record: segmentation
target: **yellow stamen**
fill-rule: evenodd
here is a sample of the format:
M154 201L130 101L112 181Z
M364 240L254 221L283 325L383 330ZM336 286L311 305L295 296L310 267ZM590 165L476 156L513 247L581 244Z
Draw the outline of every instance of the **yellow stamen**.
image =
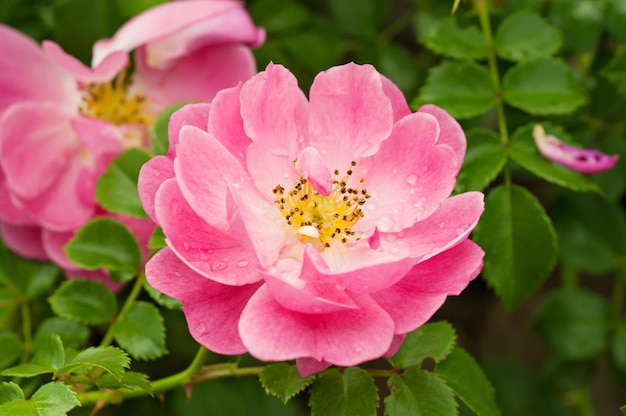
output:
M348 181L353 172L352 168L357 164L353 161L352 166L341 180L334 179L340 173L335 169L333 180L333 188L330 194L326 196L320 194L314 190L306 179L300 177L287 194L282 186L278 185L272 190L276 196L275 202L289 225L296 229L302 240L317 239L326 247L330 247L331 243L336 241L347 243L355 234L351 228L364 216L361 207L370 196L365 188L361 187L365 179L361 179L357 188L348 187Z
M149 103L144 95L137 93L129 94L129 88L131 84L126 78L126 71L123 71L114 81L107 83L92 83L84 86L84 93L83 100L79 109L79 113L92 117L108 121L115 125L128 124L141 124L148 125L153 122L154 117L149 110Z

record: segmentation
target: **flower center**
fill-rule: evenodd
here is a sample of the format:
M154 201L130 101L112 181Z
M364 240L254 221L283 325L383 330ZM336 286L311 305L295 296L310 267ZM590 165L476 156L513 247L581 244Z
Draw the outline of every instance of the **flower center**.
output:
M92 83L88 84L83 87L84 93L82 102L79 108L79 112L84 115L108 121L113 124L117 125L126 124L141 124L148 125L152 123L154 118L152 114L149 110L149 102L143 94L135 93L128 93L131 83L126 76L126 71L124 71L113 81L106 83Z
M351 167L342 179L336 179L340 172L335 169L333 179L333 188L328 196L322 195L315 191L307 180L301 176L287 194L283 187L278 185L272 190L276 197L275 202L288 224L295 228L303 241L318 240L326 247L330 247L331 243L337 240L346 244L354 233L351 228L364 216L361 207L370 196L362 186L364 179L359 180L359 185L355 188L348 187L348 181L353 172ZM352 161L350 165L355 166L356 162Z

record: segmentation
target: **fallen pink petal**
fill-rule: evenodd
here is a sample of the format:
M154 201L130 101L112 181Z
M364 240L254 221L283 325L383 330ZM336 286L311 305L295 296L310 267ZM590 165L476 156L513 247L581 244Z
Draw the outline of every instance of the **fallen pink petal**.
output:
M585 149L568 145L554 136L546 134L542 126L537 123L533 129L533 136L538 150L545 158L570 169L586 174L595 174L612 169L619 159L619 155L608 155L597 150L591 149Z
M170 153L150 160L140 171L139 194L148 213L162 228L168 244L146 264L146 279L157 289L181 301L192 336L209 349L226 355L246 352L263 361L296 360L302 375L319 371L331 365L352 366L396 351L403 336L426 322L450 295L458 295L482 269L483 251L468 238L483 210L483 193L471 192L450 196L466 150L465 136L459 124L446 111L429 104L412 113L398 88L369 65L346 64L317 74L307 100L289 69L270 63L266 69L241 85L219 92L211 106L187 105L172 115Z

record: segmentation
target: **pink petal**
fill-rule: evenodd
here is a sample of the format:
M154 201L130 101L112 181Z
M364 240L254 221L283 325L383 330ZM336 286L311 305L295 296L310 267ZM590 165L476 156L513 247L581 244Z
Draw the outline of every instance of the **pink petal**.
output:
M584 149L567 145L556 137L551 135L546 135L544 130L540 124L534 126L533 135L539 152L546 158L565 167L587 174L596 174L612 168L618 161L620 155L607 155L597 150L589 149Z
M244 165L245 161L246 151L251 142L250 138L246 134L243 125L243 121L240 110L240 94L242 86L241 83L234 87L225 89L218 93L212 103L211 110L209 117L209 123L208 132L219 139L222 144Z
M212 226L225 233L229 233L231 210L227 203L228 199L228 188L227 181L231 183L240 183L249 177L237 159L218 141L207 133L193 126L184 126L180 133L180 142L177 149L177 156L174 162L174 168L180 188L185 198L194 211L205 221Z
M402 334L413 330L428 321L445 300L448 295L458 295L479 273L482 267L484 253L479 246L469 240L464 240L463 242L452 248L415 266L406 276L395 285L387 289L370 295L389 313L396 325L396 333Z
M75 269L63 269L64 273L67 279L71 280L74 279L87 279L97 281L102 283L109 288L112 292L117 293L124 287L124 283L115 282L109 277L108 272L104 269L91 270Z
M25 226L26 225L34 225L31 219L26 215L25 211L14 202L11 196L11 194L6 185L4 174L0 168L0 220L15 225Z
M243 285L260 281L261 277L255 268L256 260L254 253L245 249L230 237L221 233L201 219L190 207L185 200L179 189L175 179L169 179L162 184L157 193L155 202L157 219L163 230L168 245L186 265L199 274L220 283L230 285Z
M93 58L94 66L101 62L109 53L120 50L129 52L143 45L149 45L149 53L152 66L163 67L172 60L176 59L202 46L223 43L249 43L256 46L264 41L264 32L254 26L242 3L233 1L180 1L166 3L152 8L136 16L124 24L111 39L104 39L97 42L94 47Z
M437 118L440 128L440 135L436 143L449 145L455 152L457 159L457 174L460 169L465 156L466 146L466 138L461 126L451 115L444 110L432 104L426 104L419 108L417 112L424 112L432 115Z
M43 227L56 231L62 231L75 230L84 224L93 214L96 208L93 198L89 201L85 201L85 195L80 191L80 187L84 185L84 168L81 161L75 158L68 161L67 169L58 179L58 181L36 197L31 199L20 199L20 202L29 216Z
M43 41L42 46L43 52L53 61L77 79L85 83L98 82L106 82L110 81L114 78L125 68L128 63L128 54L120 51L107 56L100 64L97 68L93 70L74 57L66 53L57 43L50 41Z
M484 195L479 192L467 192L446 199L436 211L429 217L415 224L412 228L396 233L381 234L381 247L382 251L401 252L408 250L410 256L418 262L426 260L458 244L469 235L477 223L484 208Z
M452 149L446 145L437 145L437 139L440 132L439 125L436 118L426 113L414 113L397 122L389 139L382 143L380 151L370 158L359 163L356 168L364 169L368 172L365 176L364 186L372 197L361 207L365 217L358 222L358 229L366 230L376 227L382 232L397 232L410 227L432 214L452 191L456 181L455 176L458 170L458 164Z
M240 354L246 352L246 347L242 344L237 327L241 313L249 299L258 288L258 284L242 286L225 286L197 274L183 264L170 249L164 248L154 255L146 265L146 276L149 283L159 291L181 301L191 335L201 344L212 351L222 354Z
M77 92L74 79L58 67L45 55L34 41L25 35L5 25L0 25L0 54L3 58L0 62L0 109L0 114L9 106L18 102L34 100L46 100L54 102L56 106L68 110L77 107L80 98Z
M207 130L208 121L211 105L207 103L197 103L195 104L188 104L173 113L169 120L168 129L169 147L167 155L168 158L173 159L176 154L176 147L179 142L179 133L183 126L190 125L195 126L205 131Z
M73 133L68 124L68 114L52 103L34 102L26 102L13 106L5 112L0 123L0 162L6 178L7 187L14 193L23 198L34 198L43 192L57 181L67 167L68 159L80 157L80 148Z
M367 296L360 296L354 299L360 308L325 314L304 314L285 309L273 299L267 287L261 287L251 298L243 310L239 324L239 330L243 343L252 355L263 361L282 361L305 357L341 366L351 366L380 357L387 351L392 341L394 326L388 315Z
M85 149L93 159L94 167L98 175L103 172L114 158L125 150L124 139L121 131L114 125L104 120L85 117L80 117L69 120L76 137L84 147L83 154Z
M247 157L248 171L262 194L271 195L271 191L279 183L288 190L297 179L293 165L298 147L298 138L304 134L308 104L302 91L298 88L296 78L283 66L270 63L265 71L256 75L243 85L241 92L241 113L244 123L244 129L253 142L248 148Z
M320 194L326 196L330 194L333 186L332 181L332 176L330 170L325 166L323 164L321 157L315 148L308 146L299 152L297 156L295 166L301 176L309 182L314 190Z
M326 369L332 365L332 364L323 361L319 361L313 358L307 357L300 357L296 359L296 363L300 376L303 377L320 372Z
M349 167L351 161L375 154L384 140L388 138L393 124L393 109L390 98L384 93L380 74L370 65L361 66L352 63L342 66L334 67L317 75L310 89L310 114L309 129L311 145L317 148L329 168L344 171Z
M336 285L303 280L299 278L302 267L302 263L294 259L286 258L279 261L275 266L271 268L271 272L260 271L274 299L284 307L292 311L316 314L333 312L348 309L359 308L346 291Z
M50 260L64 269L69 270L79 270L80 268L69 260L65 251L63 248L75 234L74 231L64 232L56 232L45 229L42 232L42 241L46 252Z
M398 87L390 80L386 76L381 75L382 87L384 92L390 100L392 106L393 112L393 118L394 122L399 120L412 113L404 95Z
M406 334L396 334L393 338L392 343L390 347L386 353L384 355L385 359L391 357L396 354L400 347L401 347L404 340L406 336Z
M156 192L164 181L174 177L174 168L172 160L164 156L159 155L146 162L141 168L138 179L138 194L144 209L152 221L158 224L155 214L155 200Z
M252 53L246 46L236 45L218 45L201 49L176 61L174 65L166 69L161 70L148 68L141 60L142 56L141 51L136 52L137 61L134 81L138 89L147 92L151 101L158 107L163 107L183 101L193 101L206 102L211 101L221 89L235 86L240 82L249 79L256 71L256 65ZM202 71L197 70L202 67Z
M0 224L0 235L6 246L19 255L28 258L37 260L48 261L49 259L42 244L41 234L42 230L39 226L26 226L12 225L2 222Z
M324 250L321 254L310 247L306 247L303 265L302 279L312 282L322 282L328 284L335 284L354 292L367 293L375 292L391 286L399 280L409 271L416 261L409 257L409 250L394 251L371 250L367 244L351 247L339 246Z

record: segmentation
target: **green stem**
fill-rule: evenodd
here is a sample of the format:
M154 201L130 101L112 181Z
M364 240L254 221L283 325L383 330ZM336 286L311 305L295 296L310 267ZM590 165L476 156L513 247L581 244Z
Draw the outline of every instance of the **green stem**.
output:
M479 18L483 36L487 45L488 55L488 64L491 78L497 98L496 108L500 135L502 143L506 146L509 142L509 138L502 97L503 96L495 51L495 45L491 26L489 13L486 0L475 0L474 2Z
M624 298L626 287L626 269L621 269L618 273L614 278L614 283L612 297L612 326L613 331L617 331L620 325L621 321L622 313L624 302Z
M32 342L32 325L30 309L28 301L26 298L21 298L19 301L20 305L22 325L23 341L23 348L22 353L20 358L20 362L23 363L27 362L32 352L33 347Z
M100 346L107 346L111 344L113 340L114 336L113 331L115 321L116 322L122 321L129 310L134 303L140 293L142 289L145 278L145 274L142 273L138 276L130 293L118 315L109 327L107 331L100 344Z
M210 351L201 346L189 367L179 373L155 381L151 383L152 391L120 389L116 390L103 390L87 392L78 394L78 398L82 405L90 405L104 403L119 403L126 399L150 395L167 391L177 387L198 383L202 381L227 377L237 377L249 375L255 375L263 371L264 367L249 367L237 368L237 363L222 363L202 367Z
M575 394L577 401L577 408L579 416L595 416L595 413L590 395L588 389L580 389Z
M563 264L560 271L561 279L561 285L563 289L573 290L578 289L579 285L578 280L578 274L575 268L567 265Z
M378 38L382 43L387 43L397 35L402 32L405 28L411 24L418 9L417 4L412 10L402 14L382 31L379 34Z

